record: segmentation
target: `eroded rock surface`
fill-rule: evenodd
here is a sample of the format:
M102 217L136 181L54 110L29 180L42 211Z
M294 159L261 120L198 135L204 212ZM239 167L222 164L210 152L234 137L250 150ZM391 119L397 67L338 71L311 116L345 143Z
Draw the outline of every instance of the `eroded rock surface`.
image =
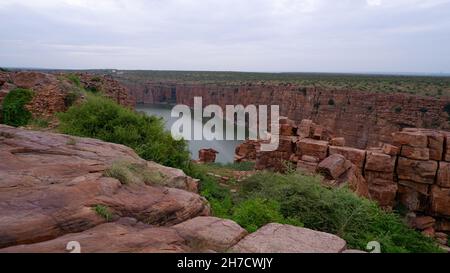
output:
M39 242L56 238L65 234L84 231L107 221L94 209L99 206L107 208L113 219L121 217L132 217L144 223L163 226L177 224L200 215L208 215L209 207L206 201L196 193L187 191L196 189L196 181L177 170L142 160L130 148L93 139L81 138L58 134L31 131L0 125L0 210L0 247ZM155 180L148 183L133 183L126 185L111 177L105 177L104 172L116 162L125 162L129 164L137 164L147 172L155 175Z
M272 223L265 226L241 240L238 244L231 248L231 252L244 253L342 253L346 248L346 242L342 239L335 235L316 231L304 228L296 227L288 225L276 224Z

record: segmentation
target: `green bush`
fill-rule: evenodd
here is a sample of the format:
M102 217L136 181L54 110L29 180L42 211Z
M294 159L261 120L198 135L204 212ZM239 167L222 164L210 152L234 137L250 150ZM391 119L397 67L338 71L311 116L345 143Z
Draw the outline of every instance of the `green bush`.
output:
M327 188L321 185L319 178L295 174L284 175L273 173L259 173L243 182L240 197L245 200L249 200L257 198L268 199L278 202L280 206L280 211L284 218L296 220L303 223L305 227L330 233L336 234L346 240L350 248L364 249L369 241L377 241L381 243L383 252L440 252L434 241L411 229L405 224L397 214L384 212L374 202L358 197L352 192L344 188Z
M244 228L249 232L254 232L261 227L269 223L277 223L290 224L298 226L302 226L301 222L297 220L293 219L287 219L281 214L280 209L280 204L274 200L270 200L258 198L245 200L234 208L233 213L231 218Z
M107 221L111 221L113 217L113 214L107 206L101 205L95 205L93 208L93 209L96 213Z
M163 121L159 118L137 113L132 110L122 107L110 99L96 95L88 94L86 102L80 105L76 105L69 108L67 112L58 114L60 122L59 130L63 133L77 136L97 138L106 141L125 145L132 148L144 159L154 161L164 165L184 169L189 165L190 159L190 155L185 141L177 141L172 138L170 133L165 131Z
M26 89L16 88L8 93L3 102L2 107L2 123L16 127L21 126L27 125L30 120L32 116L31 112L26 109L25 106L27 104L32 100L33 96L33 91Z
M66 76L69 81L70 81L78 87L81 87L81 82L79 76L75 74L67 74Z

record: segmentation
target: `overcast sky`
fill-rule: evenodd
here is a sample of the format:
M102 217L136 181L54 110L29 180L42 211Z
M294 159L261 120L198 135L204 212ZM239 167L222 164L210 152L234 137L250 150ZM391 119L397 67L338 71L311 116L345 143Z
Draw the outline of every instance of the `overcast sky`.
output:
M424 72L429 73L450 72L450 0L146 0L29 0L0 0L0 66L13 67L70 68L106 68L129 69L265 71L332 72Z

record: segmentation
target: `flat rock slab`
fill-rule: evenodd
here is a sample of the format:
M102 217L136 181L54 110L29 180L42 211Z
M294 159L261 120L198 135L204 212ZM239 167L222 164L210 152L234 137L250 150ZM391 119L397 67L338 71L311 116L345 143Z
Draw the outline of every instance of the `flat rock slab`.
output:
M154 227L143 225L142 226L130 224L112 223L106 223L83 232L64 235L55 239L39 243L27 245L21 245L0 249L0 253L66 253L70 251L66 249L68 242L78 242L79 244L81 253L124 253L128 252L137 253L156 253L187 252L192 250L187 246L184 239L173 229L166 227Z
M346 242L342 239L335 235L289 225L276 224L272 223L265 226L241 240L238 244L231 248L231 252L240 253L340 253L346 249Z
M213 217L196 217L196 218L186 221L173 227L183 237L194 247L203 249L207 249L219 252L223 252L238 243L242 238L248 234L246 230L241 227L236 223L232 221Z

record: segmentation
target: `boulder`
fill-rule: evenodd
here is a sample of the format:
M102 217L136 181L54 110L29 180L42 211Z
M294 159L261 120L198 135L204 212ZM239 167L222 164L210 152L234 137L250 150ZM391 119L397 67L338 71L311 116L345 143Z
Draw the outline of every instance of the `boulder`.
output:
M395 199L397 192L398 187L396 183L392 183L390 184L381 185L375 184L369 184L369 194L371 199L376 201L381 207L388 208L392 208L395 202Z
M302 138L306 138L310 137L311 133L311 129L313 122L312 120L304 119L303 119L300 124L297 131L298 136L299 136Z
M229 248L239 242L242 238L248 234L246 230L245 230L233 221L212 217L197 217L179 224L173 227L181 237L185 238L189 245L198 249L212 250L218 252L224 252Z
M440 187L449 188L450 188L450 162L439 161L439 166L437 178L437 183Z
M297 170L303 172L311 174L315 174L316 173L316 169L318 165L318 163L310 162L299 160L297 163Z
M382 148L382 152L385 154L393 156L399 155L398 154L400 151L400 149L396 146L388 144L383 144Z
M357 166L357 167L361 169L364 167L364 163L366 155L366 151L354 148L347 147L331 146L330 145L329 150L330 155L338 154L343 155L346 159L350 161Z
M318 172L322 174L327 178L330 179L337 179L349 169L350 169L352 165L350 161L346 160L344 156L336 154L330 156L318 164L317 171Z
M450 189L448 188L442 188L438 186L434 185L431 188L431 210L434 214L441 215L448 217L450 216Z
M408 180L413 181L419 183L433 184L435 180L437 172L438 164L436 161L422 161L414 160L402 157L399 157L398 162L397 172L399 180Z
M236 253L342 253L346 248L346 242L342 239L335 235L304 228L297 227L289 225L276 224L272 223L261 228L257 231L247 236L236 245L229 251Z
M313 156L318 158L322 160L326 158L328 154L328 142L319 140L307 139L302 139L297 142L297 154L301 156L306 155Z
M340 182L347 182L349 186L349 188L359 196L362 197L369 198L370 194L369 196L368 184L366 180L361 173L361 170L354 165L352 165L352 167L345 173L340 177L339 178Z
M403 132L399 132L393 133L393 139L394 143L396 146L407 145L414 147L421 148L426 148L428 144L428 139L426 135L420 132L415 132L401 131Z
M401 156L411 159L418 160L429 160L430 158L430 150L427 148L419 148L406 145L403 145L401 149Z
M341 137L337 137L339 138L332 138L330 141L330 145L335 146L341 147L345 146L345 138Z
M303 155L301 158L302 161L310 162L315 163L319 163L320 159L319 161L319 158L312 156L307 155Z
M410 220L410 223L411 227L420 230L426 230L426 229L434 227L436 221L433 217L429 216L418 216L420 217L416 217Z
M218 153L216 150L212 149L203 149L199 150L199 162L202 163L214 163L216 160L216 156Z
M371 171L382 172L392 173L394 172L395 162L395 157L392 157L388 155L378 152L368 151L367 154L366 159L365 170Z

